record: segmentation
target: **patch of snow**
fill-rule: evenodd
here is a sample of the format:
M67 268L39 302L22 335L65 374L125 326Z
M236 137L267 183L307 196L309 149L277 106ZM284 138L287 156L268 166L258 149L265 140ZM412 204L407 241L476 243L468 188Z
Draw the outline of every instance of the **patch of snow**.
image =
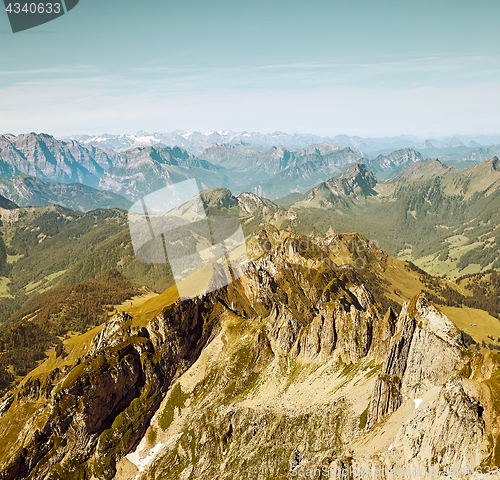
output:
M138 468L140 473L149 465L160 450L164 445L160 442L152 448L149 452L147 456L141 459L140 456L140 452L144 446L141 446L142 442L135 451L126 455L126 458ZM135 478L139 478L138 474Z
M415 399L413 400L415 404L415 408L418 408L421 403L422 403L422 399Z
M393 444L391 444L388 449L389 451L392 450L393 446Z

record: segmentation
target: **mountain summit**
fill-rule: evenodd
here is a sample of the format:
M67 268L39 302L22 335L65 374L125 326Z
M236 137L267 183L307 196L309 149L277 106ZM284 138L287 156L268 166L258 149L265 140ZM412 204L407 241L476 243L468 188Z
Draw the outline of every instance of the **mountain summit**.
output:
M435 147L429 140L425 140L418 148L419 150L426 149L434 149Z
M375 173L379 180L384 180L399 172L408 166L423 161L422 155L416 150L409 148L405 148L393 152L387 156L381 155L377 156L374 160L370 161L368 165Z
M64 340L59 350L68 354L56 357L55 353L0 402L1 441L0 479L86 478L124 480L138 478L179 480L189 478L289 478L307 469L337 469L427 469L429 465L441 471L451 465L494 466L499 460L493 455L499 432L498 403L498 357L468 350L460 330L420 291L424 286L410 265L391 258L359 234L337 234L325 238L298 235L266 225L250 242L254 256L245 273L231 284L196 299L178 300L173 288L139 306L118 314L104 324L80 337ZM399 294L407 298L399 315L386 303Z
M305 194L304 198L298 205L302 205L322 207L326 207L339 204L339 202L346 205L359 198L371 196L377 194L373 188L377 183L376 177L364 164L356 163L348 168L345 172L322 183Z
M361 194L365 196L375 194L373 188L378 181L372 171L366 169L366 165L357 163L351 166L339 176L330 179L325 183L332 193L339 195Z

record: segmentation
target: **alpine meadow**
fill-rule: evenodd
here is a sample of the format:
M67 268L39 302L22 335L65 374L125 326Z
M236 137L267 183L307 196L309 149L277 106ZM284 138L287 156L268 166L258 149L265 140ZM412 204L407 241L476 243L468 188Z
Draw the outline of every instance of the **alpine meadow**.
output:
M5 3L5 14L0 14L0 422L0 480L290 480L294 479L387 480L395 478L476 480L500 476L500 50L500 4L493 0L403 2L399 0L308 2L152 2L65 0Z

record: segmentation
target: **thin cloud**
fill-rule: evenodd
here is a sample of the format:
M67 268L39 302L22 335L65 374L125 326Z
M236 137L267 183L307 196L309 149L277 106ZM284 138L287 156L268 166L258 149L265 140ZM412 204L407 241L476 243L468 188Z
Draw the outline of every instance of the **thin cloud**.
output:
M170 131L180 128L196 130L222 129L256 131L308 131L323 135L334 135L340 133L363 135L395 135L407 133L423 136L438 132L443 135L484 131L500 131L498 112L500 108L500 82L474 86L449 88L423 87L401 90L385 89L323 89L315 91L276 91L171 94L148 91L134 92L103 89L90 91L82 85L78 87L61 84L57 86L39 85L37 89L13 87L0 96L0 132L46 131L58 135L70 134L75 132L96 134L105 131L117 133L136 131L142 129L153 131Z

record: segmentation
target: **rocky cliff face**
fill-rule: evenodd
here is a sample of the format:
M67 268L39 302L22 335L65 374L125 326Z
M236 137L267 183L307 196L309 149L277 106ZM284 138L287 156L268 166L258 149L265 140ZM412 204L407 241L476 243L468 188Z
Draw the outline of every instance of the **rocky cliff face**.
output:
M117 156L114 152L101 150L94 147L87 148L72 140L66 143L46 134L29 133L16 136L12 135L0 135L0 175L9 178L21 173L36 177L50 182L71 183L76 182L94 186L106 168L108 168L117 160Z
M406 148L392 152L388 156L380 155L373 160L369 162L369 168L375 172L379 180L386 180L405 168L409 166L423 161L422 155L417 151L410 148Z
M104 191L111 191L119 194L131 200L135 201L143 196L170 185L184 181L190 178L198 178L203 188L211 188L227 186L228 181L222 168L200 159L196 159L184 150L177 147L172 148L160 146L153 147L137 147L124 152L117 163L103 174L99 181L97 188Z
M233 283L200 299L173 302L145 323L125 314L114 317L91 339L84 355L74 364L67 363L35 375L1 403L0 434L11 451L3 453L0 478L230 479L237 478L275 479L292 478L309 469L357 468L350 478L370 478L361 468L443 468L465 465L497 465L496 440L498 433L498 359L467 351L458 328L421 294L414 296L397 315L392 308L384 312L373 291L382 292L377 275L390 265L387 257L375 245L356 235L338 235L326 238L305 237L266 227L248 245L253 258L245 274ZM355 258L363 258L365 267L353 268Z
M373 425L398 408L405 398L418 398L431 387L444 384L447 379L458 373L467 359L465 354L466 348L462 342L460 332L454 324L421 294L408 303L404 305L398 320L395 334L391 341L390 350L376 384L369 411L368 426Z
M18 440L9 452L3 451L1 479L26 478L90 478L91 474L99 478L110 478L114 472L116 460L137 442L173 378L193 362L210 333L210 327L203 328L203 316L211 309L205 303L194 301L176 304L150 321L146 327L132 327L132 319L126 314L120 314L111 319L91 342L88 353L80 358L75 364L56 369L45 375L27 379L17 392L4 413L3 431L11 427L13 421L9 414L17 416L33 412L17 430Z
M316 205L327 208L333 206L345 205L346 206L351 205L353 201L375 195L378 195L374 189L377 183L375 175L370 171L366 169L365 165L356 163L348 168L346 171L320 184L305 194L304 205Z
M340 175L331 179L326 182L327 187L336 195L342 195L361 194L366 196L374 194L373 188L377 182L375 175L371 171L367 170L364 164L355 164Z

